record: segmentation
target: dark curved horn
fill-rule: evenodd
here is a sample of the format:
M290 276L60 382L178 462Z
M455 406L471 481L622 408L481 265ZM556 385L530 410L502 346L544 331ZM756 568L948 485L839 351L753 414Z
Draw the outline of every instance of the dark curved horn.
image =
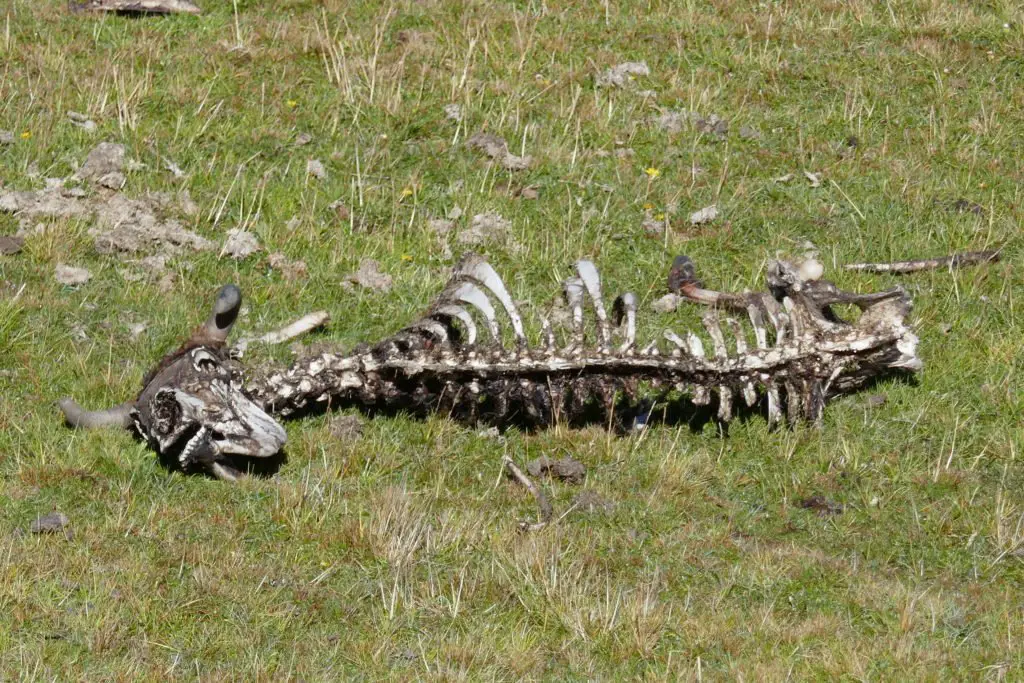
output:
M241 291L237 286L230 284L221 287L217 294L212 313L204 325L205 331L209 338L217 342L225 342L236 319L240 310L242 299Z
M64 415L67 424L72 427L88 429L113 426L127 429L131 424L130 414L135 401L126 402L106 410L96 411L86 411L71 398L64 398L57 403Z

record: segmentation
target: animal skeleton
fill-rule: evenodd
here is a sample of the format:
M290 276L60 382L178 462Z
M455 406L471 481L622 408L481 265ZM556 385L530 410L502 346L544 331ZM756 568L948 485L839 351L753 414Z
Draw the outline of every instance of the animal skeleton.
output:
M233 480L245 467L237 457L264 458L279 452L286 436L270 414L288 417L314 409L346 404L418 412L443 411L463 420L540 425L579 419L594 409L611 415L653 391L700 406L716 403L718 420L728 423L740 398L749 409L763 403L770 426L782 420L820 422L826 399L858 389L882 375L920 370L916 336L904 321L912 304L902 287L867 295L845 292L818 278L821 269L774 261L767 268L768 292L735 294L705 290L693 276L692 263L678 289L686 299L710 306L702 320L712 352L707 354L702 336L664 331L663 338L637 345L637 296L628 292L616 298L609 316L596 266L586 259L575 263L576 275L563 283L572 322L567 341L559 345L549 319L541 319L541 345L529 344L521 315L498 274L482 257L468 253L456 266L446 287L424 316L373 347L361 346L349 353L322 352L296 360L289 368L249 376L225 353L224 344L240 305L240 293L232 285L222 288L211 319L151 374L137 400L107 411L88 413L68 398L61 405L71 425L131 424L164 457L186 472L202 472ZM841 321L831 307L848 303L862 310L856 322ZM585 308L593 311L595 338L587 338ZM731 349L720 321L723 312L738 316L724 319L734 341ZM751 346L739 317L746 316L754 333ZM504 326L494 305L504 310Z

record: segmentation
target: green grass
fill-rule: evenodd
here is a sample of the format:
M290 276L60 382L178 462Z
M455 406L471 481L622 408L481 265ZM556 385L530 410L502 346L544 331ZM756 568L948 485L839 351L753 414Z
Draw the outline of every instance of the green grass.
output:
M794 679L1018 678L1022 675L1024 522L1022 411L1021 220L1024 15L1007 2L691 3L523 3L349 2L206 3L203 16L132 19L69 14L63 2L14 0L0 11L0 128L16 133L15 144L0 147L0 179L9 188L36 189L44 177L69 175L99 140L120 141L143 167L128 172L127 195L188 189L201 210L188 227L219 243L228 229L247 223L267 249L307 261L309 280L287 281L258 255L240 262L207 253L173 259L174 289L124 279L137 267L94 252L85 221L54 220L0 268L0 678L36 679L626 678ZM513 241L484 248L518 298L546 304L576 257L591 257L600 265L609 292L631 289L642 297L648 331L693 324L693 311L672 319L649 312L674 253L690 254L706 280L723 288L757 288L766 259L817 244L828 275L847 288L867 291L892 286L894 278L842 272L837 263L934 255L1004 245L1003 262L975 269L920 274L899 281L913 294L925 368L916 384L884 382L885 405L871 408L862 394L829 405L823 429L768 431L762 420L734 424L728 436L659 426L642 437L615 438L599 428L506 434L502 444L444 419L374 418L356 443L332 439L324 416L289 423L289 460L276 478L231 485L168 473L127 432L77 433L62 429L53 401L67 394L94 408L131 398L147 368L201 319L218 284L236 281L248 297L242 332L264 331L320 307L332 312L331 329L313 340L348 346L381 338L422 311L445 278L451 259L426 223L457 206L465 216L494 210L512 222ZM532 498L500 477L502 449L521 463L542 454L570 454L588 465L587 487L616 503L607 513L574 514L535 536L517 533L517 521L536 515ZM535 158L527 172L503 172L462 143L484 127ZM727 139L652 124L663 111L683 109L730 119ZM388 294L342 287L362 257L376 258L396 282ZM641 60L652 70L631 89L596 89L594 75L620 62ZM17 533L51 509L69 515L74 538ZM95 278L78 289L61 288L52 277L57 262L88 267ZM847 505L844 514L823 518L793 502L814 494ZM722 217L700 230L688 226L688 213L717 201ZM669 214L668 239L644 237L643 214ZM100 125L93 136L69 124L67 110L86 113ZM567 507L579 488L547 483L558 511ZM305 177L306 160L316 158L329 170L325 181ZM464 107L461 126L443 114L449 102ZM16 231L17 218L0 213L0 235ZM982 214L952 210L960 198L981 205ZM162 166L167 158L189 173L178 182ZM328 205L339 198L352 210L343 222ZM540 190L536 201L513 196L528 184ZM288 355L279 349L254 352L252 361ZM805 170L823 174L818 189L802 179ZM129 324L149 325L133 342Z

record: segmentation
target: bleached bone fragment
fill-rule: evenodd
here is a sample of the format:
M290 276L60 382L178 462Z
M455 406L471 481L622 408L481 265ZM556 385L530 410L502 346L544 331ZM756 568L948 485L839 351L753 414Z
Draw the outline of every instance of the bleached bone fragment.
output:
M451 317L459 320L465 328L466 332L465 345L471 345L475 344L477 337L477 328L472 316L470 313L460 306L449 304L444 304L434 308L434 314Z
M624 341L619 348L619 353L624 354L631 353L636 341L636 315L638 304L637 297L631 292L627 292L616 298L613 308L615 324L620 325L625 324Z
M590 260L579 260L576 264L577 273L585 288L591 300L595 312L599 337L599 345L598 350L603 353L610 353L611 333L607 314L604 307L598 270Z
M517 344L525 346L526 340L521 317L501 278L489 263L475 254L465 256L456 268L455 275L469 277L490 291L503 307L510 320Z
M657 340L653 340L650 342L640 350L640 356L656 356L660 355L660 353Z
M541 335L544 342L545 350L549 354L553 354L556 350L556 341L550 320L547 316L541 316Z
M667 329L662 333L665 339L673 343L675 347L672 351L672 356L677 357L682 356L684 351L688 348L685 340L672 330Z
M583 309L583 297L584 287L581 279L575 277L566 279L563 284L566 301L572 313L572 331L570 347L574 349L580 349L584 342Z
M495 342L500 343L500 331L492 304L484 292L471 282L463 282L458 285L453 294L454 299L471 305L478 309L484 317L491 336Z
M723 361L728 359L728 354L723 332L721 328L717 310L713 309L702 316L702 322L711 339L716 360ZM722 384L718 386L719 403L718 418L724 422L730 422L732 415L733 392L728 385Z
M727 318L726 321L735 338L737 358L742 358L746 356L748 351L744 330L738 321L733 318ZM749 379L743 383L742 391L745 403L749 408L757 403L757 395L753 384Z

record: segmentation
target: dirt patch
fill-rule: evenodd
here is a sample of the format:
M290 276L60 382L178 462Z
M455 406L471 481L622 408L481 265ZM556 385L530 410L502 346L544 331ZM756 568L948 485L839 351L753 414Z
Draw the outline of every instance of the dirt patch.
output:
M237 229L232 229L227 232L227 237L221 250L221 255L226 254L237 260L241 260L246 258L261 249L256 235L248 231Z
M122 172L125 164L126 153L125 146L117 143L103 142L90 151L84 163L73 176L80 180L91 180L96 181L111 174Z
M572 504L575 510L587 514L607 514L612 512L615 507L615 503L596 492L588 489L580 492L574 498Z
M304 279L308 276L308 268L306 263L301 260L292 260L282 253L276 252L268 255L268 264L270 268L281 273L285 280L292 281Z
M70 266L63 264L58 264L55 269L55 279L60 284L68 286L78 286L86 284L92 278L92 274L87 269Z
M797 507L814 511L819 516L823 517L841 514L845 511L845 506L819 495L796 499L794 502Z
M494 211L481 214L474 215L469 226L463 230L457 235L456 240L459 244L469 246L476 246L487 243L507 241L511 222Z
M364 419L356 415L342 415L334 418L329 423L328 428L332 436L340 441L346 442L355 441L362 437L365 427Z

